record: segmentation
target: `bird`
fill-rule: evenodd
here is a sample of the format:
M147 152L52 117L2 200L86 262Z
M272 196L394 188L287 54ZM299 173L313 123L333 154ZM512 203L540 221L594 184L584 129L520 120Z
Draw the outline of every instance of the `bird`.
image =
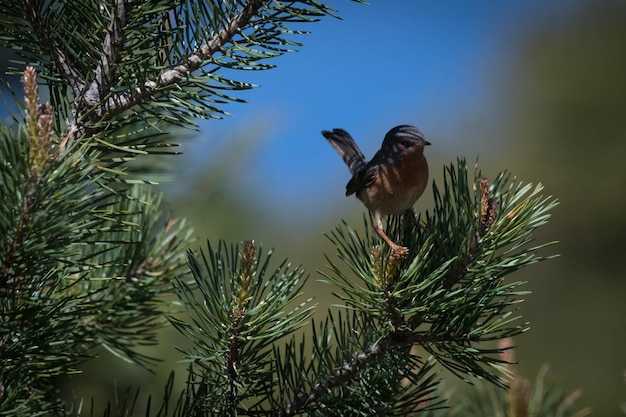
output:
M389 215L398 215L410 210L426 188L428 180L428 165L424 153L424 147L430 145L419 129L411 125L399 125L388 131L380 148L371 160L367 160L350 134L344 129L336 128L331 131L325 130L321 132L348 167L352 176L346 186L346 197L354 194L367 207L375 231L391 248L393 256L404 258L408 255L409 249L392 241L383 230L383 218Z

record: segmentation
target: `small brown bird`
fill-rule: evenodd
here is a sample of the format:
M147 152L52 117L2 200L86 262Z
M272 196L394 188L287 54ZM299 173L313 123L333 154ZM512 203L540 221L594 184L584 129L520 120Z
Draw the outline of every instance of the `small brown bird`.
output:
M368 163L352 136L342 129L334 129L330 131L321 131L323 135L342 158L350 170L352 177L346 187L346 196L355 194L369 210L372 222L376 231L390 246L394 255L402 258L408 254L408 248L398 245L389 238L383 230L382 220L384 216L400 214L410 209L425 190L428 180L428 165L423 152L425 146L430 144L416 127L408 125L401 125L393 128L386 135L379 150Z

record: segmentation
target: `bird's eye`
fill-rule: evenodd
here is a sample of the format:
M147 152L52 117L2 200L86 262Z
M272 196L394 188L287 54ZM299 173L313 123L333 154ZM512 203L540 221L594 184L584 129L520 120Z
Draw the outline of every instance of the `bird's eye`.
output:
M397 144L399 148L403 149L407 147L408 147L408 141L404 140L405 139L402 139L398 140Z

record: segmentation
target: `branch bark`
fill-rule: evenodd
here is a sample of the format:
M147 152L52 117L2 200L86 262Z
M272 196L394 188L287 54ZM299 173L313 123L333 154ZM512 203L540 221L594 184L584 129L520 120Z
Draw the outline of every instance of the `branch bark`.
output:
M90 108L96 107L101 103L101 98L110 91L112 82L115 78L116 64L119 58L119 49L121 45L123 28L127 23L127 8L126 0L116 0L114 9L111 12L106 34L102 46L102 52L100 58L100 63L95 72L95 79L84 94L83 101Z
M306 406L318 401L325 394L331 390L349 381L357 376L360 370L374 363L381 356L390 350L394 348L406 347L415 344L439 343L452 341L455 342L467 341L468 339L461 340L457 337L433 337L429 334L417 333L407 330L391 332L387 334L374 345L355 357L346 362L340 367L335 370L333 374L323 381L317 383L307 392L287 402L282 409L275 411L273 417L287 417L296 415L304 410Z

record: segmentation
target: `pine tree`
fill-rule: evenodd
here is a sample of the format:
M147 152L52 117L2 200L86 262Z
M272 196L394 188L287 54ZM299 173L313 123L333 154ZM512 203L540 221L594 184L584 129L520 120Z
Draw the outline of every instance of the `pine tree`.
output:
M489 182L476 168L473 177L462 158L444 168L444 182L433 186L435 209L420 216L391 217L386 231L412 249L408 259L395 259L366 226L361 234L345 222L328 235L338 250L324 276L338 300L322 322L311 323L315 304L301 292L308 275L286 261L271 269L271 255L254 242L209 244L202 250L190 250L193 234L185 221L160 211L161 196L152 188L152 155L176 153L167 133L174 127L194 128L197 118L221 118L225 102L241 100L232 94L255 86L223 76L225 71L271 69L273 59L298 47L296 28L337 12L314 0L293 1L129 1L7 0L0 3L0 46L10 48L22 58L13 62L12 73L22 75L24 99L5 80L5 103L17 103L18 109L0 131L0 415L81 414L60 401L53 377L78 372L83 361L93 356L95 347L104 347L125 359L150 368L154 359L138 353L137 347L156 343L156 330L165 325L174 325L193 345L184 355L190 366L181 398L172 398L173 376L167 382L159 407L145 410L146 415L406 415L441 408L438 363L462 378L475 376L500 386L507 386L506 364L492 342L524 333L528 328L516 311L524 295L522 283L504 279L511 273L544 259L537 253L544 245L532 245L534 230L546 223L557 200L543 194L542 186L521 183L505 172ZM188 314L171 316L163 295L176 293ZM127 415L133 404L118 404L118 414ZM50 98L42 104L40 89Z

